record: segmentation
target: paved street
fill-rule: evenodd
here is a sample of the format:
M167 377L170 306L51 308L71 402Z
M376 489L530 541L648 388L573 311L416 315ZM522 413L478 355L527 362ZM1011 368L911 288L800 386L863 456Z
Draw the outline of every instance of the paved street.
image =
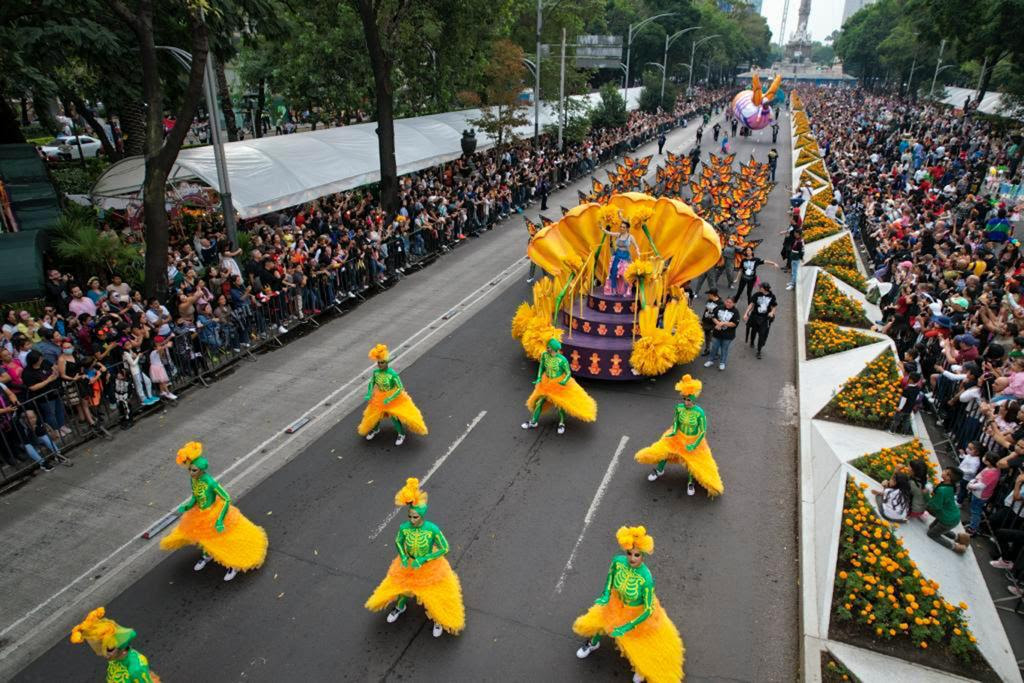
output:
M687 680L792 681L797 675L796 455L793 304L782 274L766 265L761 271L780 297L780 311L761 362L738 339L725 372L692 364L684 369L706 381L701 401L710 418L709 440L727 489L719 500L685 496L686 478L678 469L652 485L631 456L669 425L680 368L662 378L620 385L587 384L600 409L596 425L570 424L565 436L557 436L550 420L534 433L520 430L535 369L508 332L515 306L530 295L521 279L402 369L404 384L423 412L432 433L395 448L389 430L370 443L357 438L358 409L343 418L236 502L270 534L270 552L265 567L225 585L218 567L192 573L197 554L187 549L169 556L108 604L108 613L141 633L137 644L165 680L221 681L346 680L626 680L629 668L608 641L584 663L576 659L571 623L599 595L609 560L618 550L612 534L621 524L645 524L657 543L650 564L662 603L679 628L685 644ZM384 525L394 511L391 499L406 477L429 474L430 513L452 543L451 562L462 580L468 627L462 636L433 639L421 608L414 606L393 626L361 607L394 556L393 536L401 517ZM92 681L103 666L86 647L69 645L63 638L15 679L22 681ZM788 206L786 187L777 188L752 237L766 239L758 255L776 260ZM770 144L755 140L734 146L738 159L764 158ZM353 343L359 353L381 339L370 324ZM778 146L781 181L790 165L785 137ZM215 476L227 458L215 450L209 453ZM187 477L183 471L173 485L187 493ZM712 147L710 126L704 135L705 151ZM607 478L603 496L594 495Z

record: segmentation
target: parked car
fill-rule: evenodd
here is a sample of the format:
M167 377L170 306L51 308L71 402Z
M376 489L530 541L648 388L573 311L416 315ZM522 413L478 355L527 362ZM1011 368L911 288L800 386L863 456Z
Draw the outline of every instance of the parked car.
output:
M79 159L79 146L74 135L60 135L50 142L41 146L40 150L44 158L48 160L66 160ZM81 153L86 158L97 157L103 147L97 139L85 135L81 135L77 137L81 145Z

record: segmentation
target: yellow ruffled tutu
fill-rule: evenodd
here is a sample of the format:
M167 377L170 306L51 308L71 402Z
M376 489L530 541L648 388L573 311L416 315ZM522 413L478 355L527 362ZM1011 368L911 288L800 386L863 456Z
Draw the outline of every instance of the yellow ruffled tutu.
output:
M367 404L360 423L357 429L359 435L364 436L370 432L378 423L386 417L393 417L399 420L406 430L419 435L426 435L428 430L423 417L420 411L411 398L408 392L403 389L401 394L385 406L384 401L393 391L386 392L374 387L371 398Z
M597 415L597 404L574 379L570 379L565 385L561 385L558 380L543 376L532 392L526 403L529 410L534 411L537 401L542 398L546 399L545 408L550 407L560 408L572 417L587 422L595 422Z
M465 627L465 614L459 579L446 559L442 557L429 561L418 568L406 567L402 565L400 558L396 557L391 564L386 576L366 602L365 607L372 611L380 611L401 596L411 596L424 606L428 618L438 623L449 633L458 634Z
M622 636L614 639L617 647L630 663L634 671L642 676L650 683L676 683L683 680L684 646L677 629L655 596L652 614L637 626ZM616 628L633 620L644 610L642 606L625 606L614 590L607 605L593 605L586 613L575 620L572 628L576 634L588 638L598 635L608 635Z
M219 564L229 569L246 571L257 568L263 564L267 553L268 539L265 530L249 520L232 504L224 520L224 532L217 532L215 525L223 504L219 500L205 510L195 506L185 512L177 525L159 544L163 550L175 550L188 545L195 545Z
M706 438L691 452L685 449L696 438L679 432L673 436L668 436L672 429L668 429L657 442L637 452L634 457L637 462L644 464L655 465L663 460L684 466L705 489L711 497L724 493L724 486Z

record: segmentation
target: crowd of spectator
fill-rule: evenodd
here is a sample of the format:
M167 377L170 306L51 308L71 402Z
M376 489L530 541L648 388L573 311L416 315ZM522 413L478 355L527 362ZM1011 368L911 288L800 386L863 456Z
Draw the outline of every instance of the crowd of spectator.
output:
M862 90L800 90L848 225L863 247L882 315L876 327L893 338L903 365L903 402L936 414L938 427L946 431L955 451L927 509L933 516L928 536L961 553L973 535L992 539L993 567L1009 570L1011 593L1021 597L1024 584L1024 409L1024 261L1017 236L1024 199L1020 196L1022 146L1019 128L966 111ZM888 500L923 505L905 477L889 483ZM966 535L952 533L962 520L957 501L966 509Z
M255 345L279 338L297 325L325 311L358 303L369 291L389 286L403 277L408 268L421 266L539 200L545 208L548 194L692 117L725 103L726 90L701 92L669 113L631 112L623 128L593 130L581 144L566 144L561 151L546 135L539 149L524 141L400 178L400 209L393 215L384 211L370 191L356 190L321 198L311 203L246 221L244 246L230 244L215 213L187 211L187 230L179 223L170 240L168 275L170 290L167 299L148 299L115 274L107 282L91 276L83 282L52 268L47 272L45 309L37 317L24 310L6 310L0 337L0 475L33 466L49 471L48 453L58 455L62 447L92 436L109 437L114 422L127 429L139 413L160 402L177 400L172 389L208 376ZM107 220L101 229L121 232L124 239L138 239L138 234Z

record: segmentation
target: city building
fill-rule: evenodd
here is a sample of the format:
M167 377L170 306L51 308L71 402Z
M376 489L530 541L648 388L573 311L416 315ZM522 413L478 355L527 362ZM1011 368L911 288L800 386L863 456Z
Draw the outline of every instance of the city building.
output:
M842 20L844 23L851 16L861 9L873 3L875 0L845 0Z

